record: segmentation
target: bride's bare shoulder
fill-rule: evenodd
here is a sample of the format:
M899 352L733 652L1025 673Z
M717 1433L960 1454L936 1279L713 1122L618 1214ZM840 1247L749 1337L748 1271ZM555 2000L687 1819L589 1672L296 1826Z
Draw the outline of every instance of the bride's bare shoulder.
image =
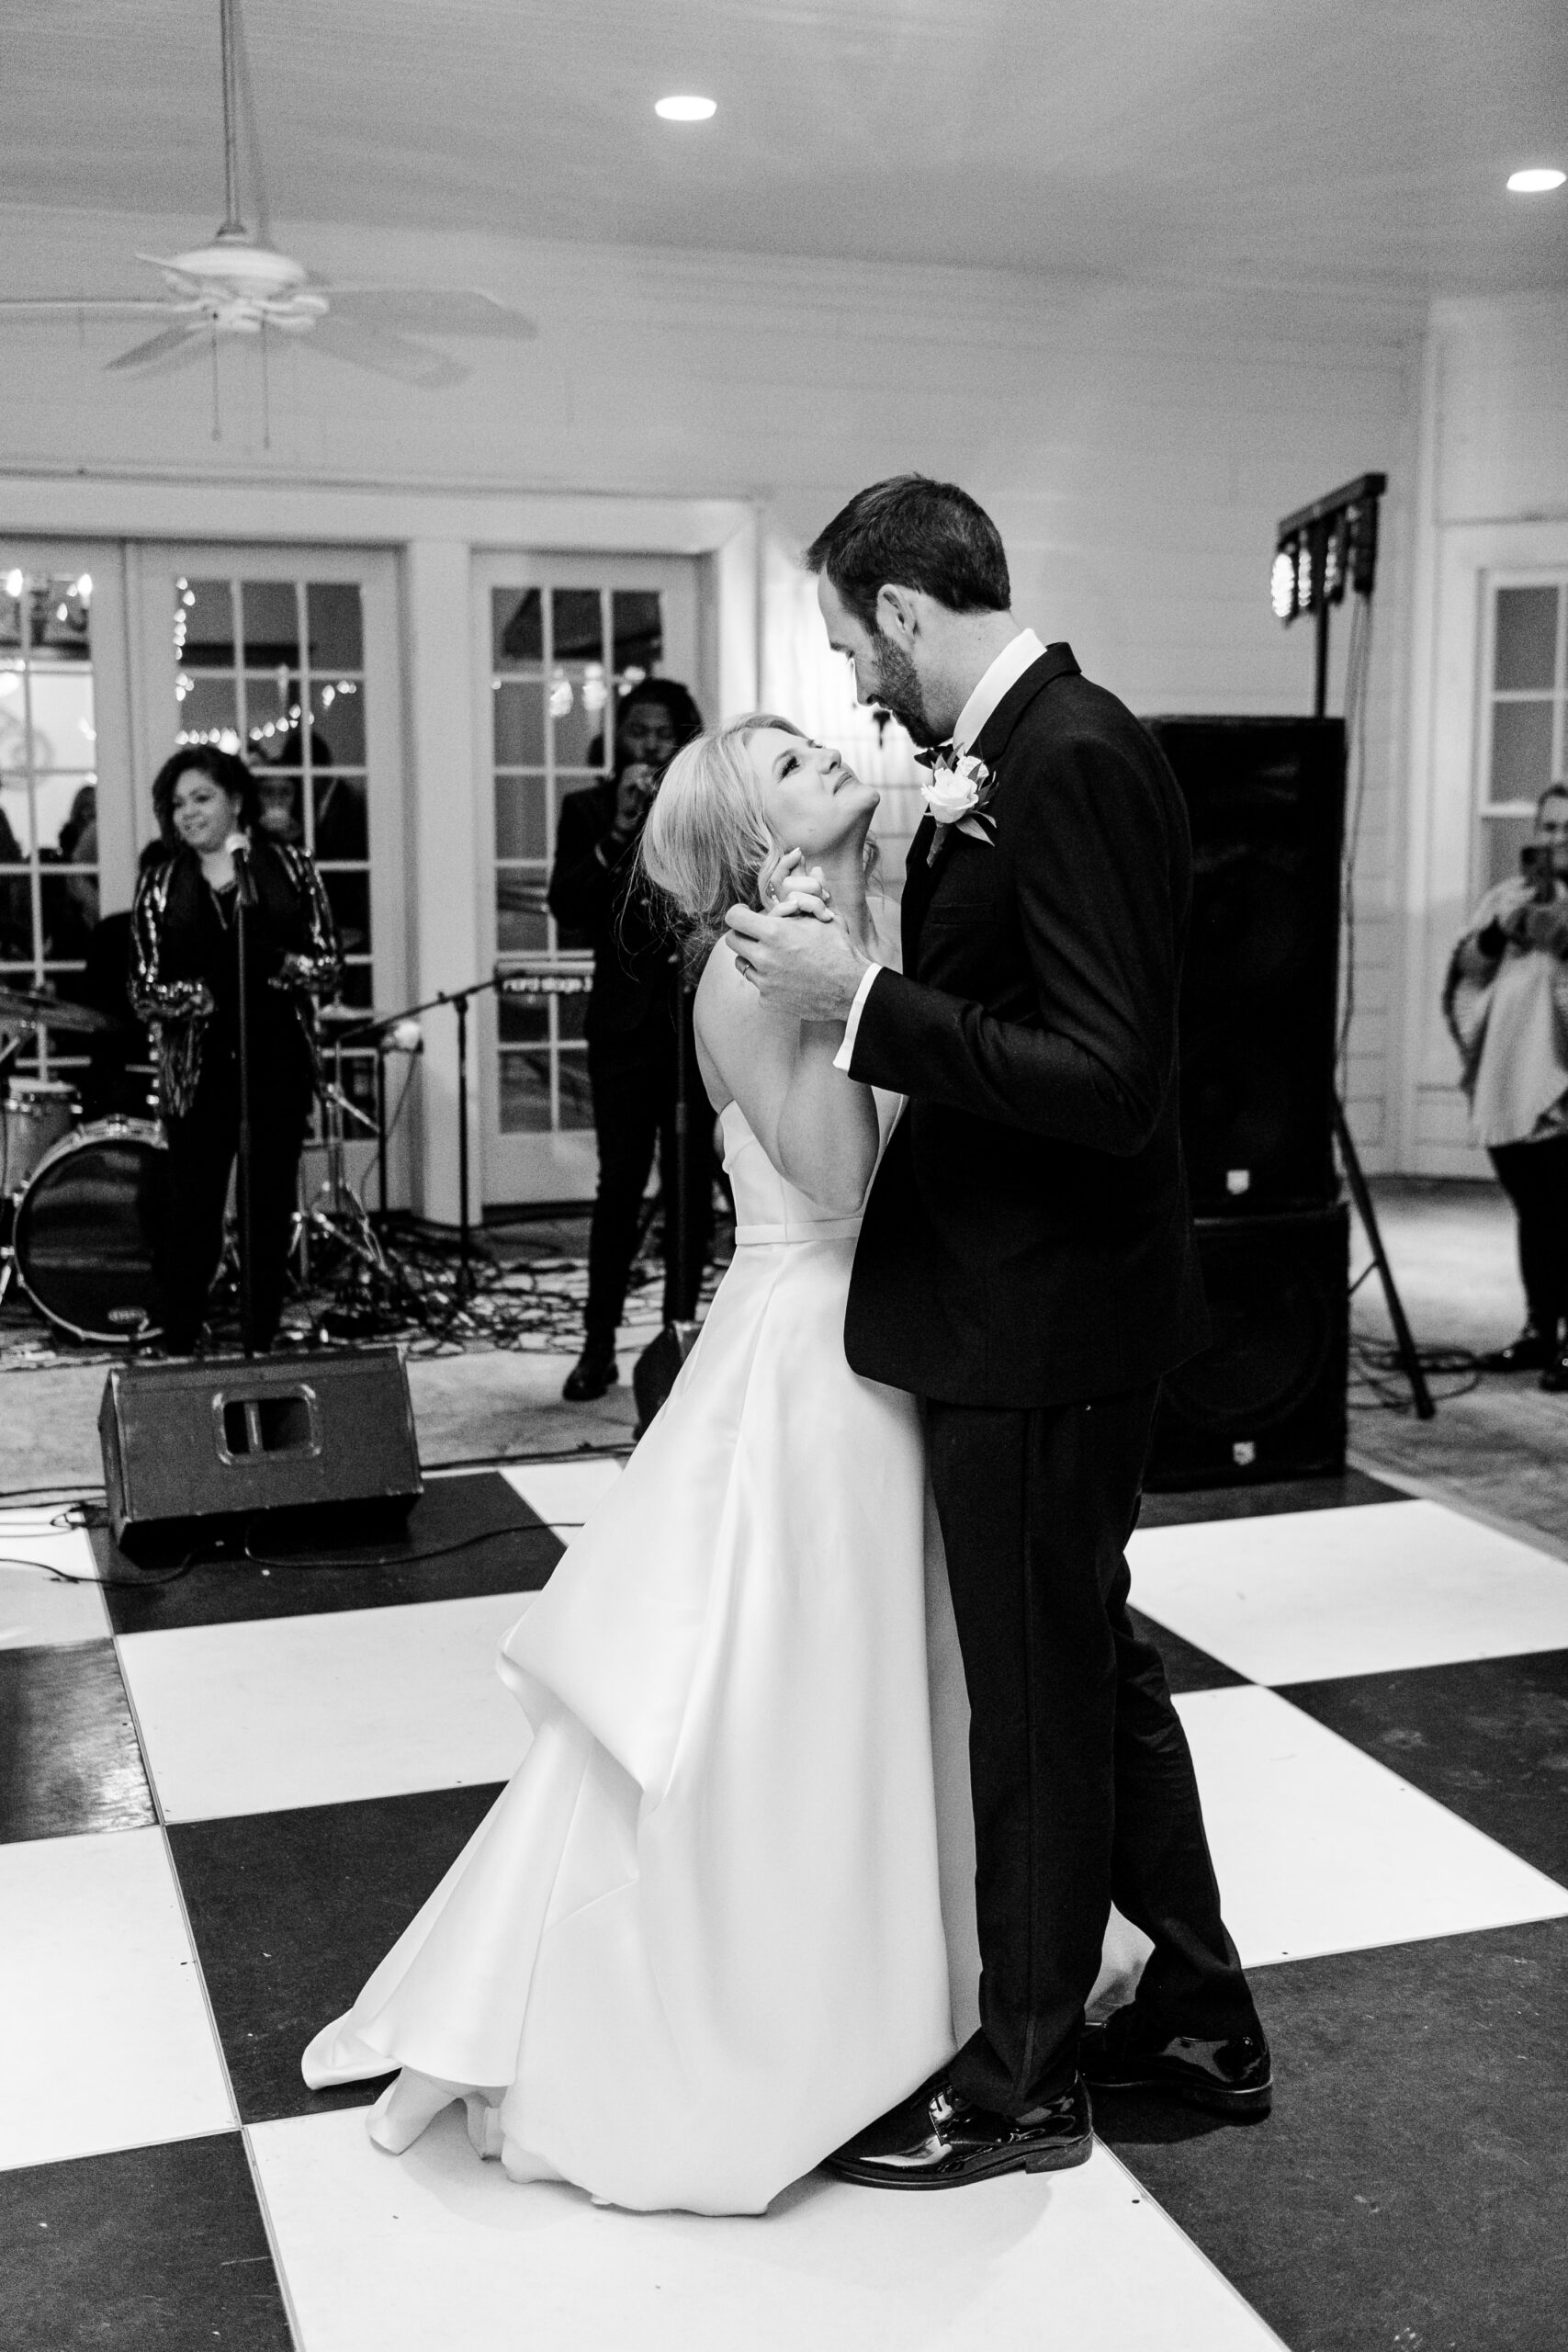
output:
M721 938L709 955L697 989L694 1008L695 1033L709 1093L717 1107L746 1090L764 1068L772 1068L797 1033L798 1023L792 1024L787 1038L777 1018L763 1006L753 985L738 970L736 956L726 939Z

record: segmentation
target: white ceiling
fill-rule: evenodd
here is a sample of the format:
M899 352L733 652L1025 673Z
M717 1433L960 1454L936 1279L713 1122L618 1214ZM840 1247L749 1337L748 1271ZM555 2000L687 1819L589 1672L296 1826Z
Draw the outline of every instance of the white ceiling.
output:
M930 261L1198 284L1355 284L1406 293L1568 285L1568 198L1509 198L1505 174L1523 162L1568 161L1568 6L1559 0L242 0L250 126L246 208L285 219L891 262ZM205 233L221 214L217 0L8 0L0 82L0 200L67 208L185 214ZM658 123L651 101L672 88L712 94L720 113L694 129ZM25 254L0 258L0 291L26 284Z

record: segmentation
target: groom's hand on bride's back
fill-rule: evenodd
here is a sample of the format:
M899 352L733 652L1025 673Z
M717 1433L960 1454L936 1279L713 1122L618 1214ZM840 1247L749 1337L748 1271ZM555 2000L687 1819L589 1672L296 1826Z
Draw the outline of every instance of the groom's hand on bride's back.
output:
M815 897L794 912L762 913L742 905L732 906L726 917L727 935L741 972L765 1001L805 1020L840 1022L847 1018L869 961L852 943L842 922ZM788 879L780 884L785 902L791 896ZM803 920L810 912L819 920Z

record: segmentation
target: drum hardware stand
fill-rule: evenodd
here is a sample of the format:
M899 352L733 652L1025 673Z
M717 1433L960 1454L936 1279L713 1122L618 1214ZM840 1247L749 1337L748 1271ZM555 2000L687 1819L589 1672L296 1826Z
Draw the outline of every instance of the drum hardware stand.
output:
M1379 503L1388 484L1384 473L1368 473L1282 519L1277 528L1273 586L1275 614L1287 625L1301 614L1310 612L1315 620L1314 718L1326 718L1330 615L1349 586L1370 606L1375 581ZM1382 1239L1375 1206L1355 1145L1337 1083L1332 1091L1332 1123L1342 1165L1371 1250L1395 1336L1396 1351L1419 1419L1432 1419L1436 1409Z
M257 899L247 852L232 858L236 882L236 949L238 989L239 1123L236 1176L239 1244L241 1349L246 1361L255 1355L253 1270L251 1084L248 990L248 914Z

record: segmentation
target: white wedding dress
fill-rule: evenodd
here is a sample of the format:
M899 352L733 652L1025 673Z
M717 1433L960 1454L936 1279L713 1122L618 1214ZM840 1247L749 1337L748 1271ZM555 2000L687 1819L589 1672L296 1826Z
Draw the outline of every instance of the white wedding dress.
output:
M752 2213L941 2066L976 2020L965 1700L912 1398L852 1374L842 1353L843 1309L859 1218L832 1218L781 1179L733 1103L721 1122L738 1214L737 1251L668 1404L502 1647L498 1668L533 1728L516 1776L345 2017L318 2034L304 2059L313 2087L404 2069L372 2112L371 2135L399 2151L453 2098L466 2097L473 2143L518 2179L563 2178L619 2207ZM879 1097L884 1142L900 1106ZM932 1782L935 1717L942 1830ZM951 1996L942 1883L953 1947Z

